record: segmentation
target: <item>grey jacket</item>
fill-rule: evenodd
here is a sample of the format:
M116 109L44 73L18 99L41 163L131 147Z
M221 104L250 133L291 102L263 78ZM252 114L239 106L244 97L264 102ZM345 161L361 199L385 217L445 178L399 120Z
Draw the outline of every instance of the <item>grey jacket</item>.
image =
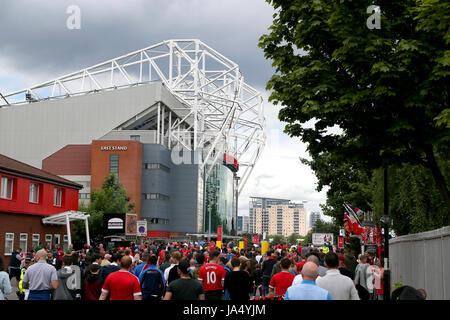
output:
M76 272L69 267L68 268L64 267L65 268L62 268L57 272L59 284L58 288L55 290L53 299L56 300L74 300L74 297L71 291L68 289L67 284L67 280L71 275L75 273Z

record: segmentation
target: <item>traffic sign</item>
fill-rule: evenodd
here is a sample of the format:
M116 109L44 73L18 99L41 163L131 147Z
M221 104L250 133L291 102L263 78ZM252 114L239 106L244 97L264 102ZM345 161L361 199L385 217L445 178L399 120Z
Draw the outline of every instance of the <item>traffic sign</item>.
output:
M141 220L137 221L137 236L147 236L147 221L145 220Z

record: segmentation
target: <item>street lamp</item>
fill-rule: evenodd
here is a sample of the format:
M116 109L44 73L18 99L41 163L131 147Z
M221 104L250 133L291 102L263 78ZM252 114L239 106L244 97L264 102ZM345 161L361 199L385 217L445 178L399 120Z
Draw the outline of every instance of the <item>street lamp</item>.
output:
M383 286L383 300L388 301L390 300L390 290L391 274L389 268L389 209L388 186L388 170L387 166L384 170L384 215L381 221L384 222L384 263Z

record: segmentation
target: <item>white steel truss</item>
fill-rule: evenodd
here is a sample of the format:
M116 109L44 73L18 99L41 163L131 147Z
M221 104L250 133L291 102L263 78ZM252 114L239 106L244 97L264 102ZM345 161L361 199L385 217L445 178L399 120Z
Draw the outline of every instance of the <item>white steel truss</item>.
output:
M180 148L191 151L200 151L203 157L201 167L205 168L206 163L211 164L210 170L225 153L237 159L244 173L240 174L239 190L240 194L260 155L266 140L266 134L263 101L260 93L246 83L238 65L197 39L178 39L164 41L151 46L58 78L26 89L7 94L2 97L9 107L20 104L50 99L58 99L101 91L112 90L122 87L138 86L153 81L160 81L187 107L183 109L182 117L172 118L171 112L168 126L164 130L164 120L161 128L158 120L158 131L162 129L161 134L162 140L167 139L169 148ZM158 108L158 119L161 115Z

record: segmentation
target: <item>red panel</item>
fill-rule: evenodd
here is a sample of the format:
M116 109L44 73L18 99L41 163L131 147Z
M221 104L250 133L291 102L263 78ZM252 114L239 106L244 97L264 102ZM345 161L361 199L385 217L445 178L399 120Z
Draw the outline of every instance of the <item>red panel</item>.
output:
M78 190L53 184L2 173L0 176L2 176L14 179L13 192L13 198L10 200L0 198L0 211L5 212L21 213L34 215L45 216L72 210L78 210ZM39 204L29 202L30 183L32 182L39 184ZM54 206L54 187L60 188L63 190L61 206Z

